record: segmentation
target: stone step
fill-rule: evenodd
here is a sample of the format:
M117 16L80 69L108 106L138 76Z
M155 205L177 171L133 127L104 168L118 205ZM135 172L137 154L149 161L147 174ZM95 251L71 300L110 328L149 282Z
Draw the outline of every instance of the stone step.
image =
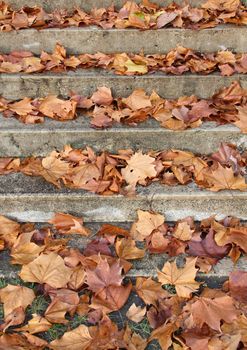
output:
M145 54L162 53L168 52L178 45L185 46L197 51L206 52L218 51L228 49L238 52L243 52L247 51L247 26L241 27L226 25L210 29L196 31L187 29L174 29L170 28L157 30L152 30L142 31L134 29L122 29L104 30L96 27L53 29L38 30L32 29L8 32L1 32L0 52L8 52L16 50L29 50L36 54L40 54L42 50L52 52L57 42L64 46L69 54L91 53L95 53L100 51L106 53L127 52L140 53L143 49Z
M218 126L212 122L205 123L199 128L176 131L169 130L162 127L154 119L140 124L136 127L130 126L124 126L116 124L112 127L108 129L94 129L90 127L89 118L80 114L76 120L67 122L60 122L48 119L42 124L37 124L31 125L21 124L15 119L7 119L0 116L0 157L25 157L33 155L45 156L54 149L62 149L65 144L69 144L76 148L84 148L91 144L97 152L103 149L112 152L116 152L120 149L126 149L131 148L135 150L141 149L145 151L152 149L156 150L174 148L205 154L209 154L215 151L219 146L220 142L231 143L237 145L241 149L247 149L247 135L241 133L239 129L233 125L224 125Z
M72 190L64 188L58 189L41 178L37 177L29 177L22 174L11 174L4 176L0 176L0 213L22 221L47 222L55 212L68 212L77 216L82 215L87 222L94 221L109 222L109 217L113 222L124 221L134 221L137 209L150 210L161 212L165 212L168 221L174 221L186 216L193 216L198 220L216 214L221 218L230 215L239 217L243 220L247 220L247 192L233 191L228 191L212 192L200 189L193 184L186 186L177 186L171 187L154 183L147 187L138 187L136 197L130 197L118 195L101 196L81 190Z
M148 74L141 76L122 76L100 69L77 69L79 70L60 73L53 73L47 72L39 74L0 74L0 95L7 99L15 100L23 98L25 96L34 98L47 96L47 94L55 94L67 97L71 90L77 93L86 96L90 96L99 86L106 86L112 89L114 96L128 97L135 88L143 88L148 94L154 90L163 97L175 99L185 95L190 95L194 94L200 98L209 98L218 90L226 86L229 86L231 82L238 80L243 88L247 89L247 75L237 74L228 77L215 73L209 75L191 74L186 74L179 76L168 75L161 73Z
M140 276L145 277L157 277L157 269L162 269L165 262L174 260L174 258L170 258L165 254L149 254L147 253L143 259L137 260L132 261L133 266L126 276L135 278ZM198 279L202 281L206 280L212 283L215 283L226 280L231 272L237 270L247 271L246 257L242 256L235 265L228 256L220 260L217 264L213 266L212 270L206 274L202 273L198 273ZM10 262L10 257L8 251L0 252L0 278L6 278L8 279L17 277L20 270L20 265L12 265ZM75 248L82 248L81 244L77 244Z
M15 9L25 6L41 6L47 11L51 11L57 9L72 9L75 7L80 7L88 11L95 7L99 8L102 7L110 7L113 3L115 7L120 8L127 1L123 0L114 0L116 1L108 0L92 0L88 1L78 0L73 0L68 2L67 0L8 0L8 3L12 5ZM174 0L153 0L153 2L161 6L165 6L172 3ZM190 6L199 6L203 3L205 3L205 0L190 0ZM184 0L176 0L175 2L179 4L184 4ZM137 4L141 2L141 0L136 0ZM247 0L242 0L243 5Z

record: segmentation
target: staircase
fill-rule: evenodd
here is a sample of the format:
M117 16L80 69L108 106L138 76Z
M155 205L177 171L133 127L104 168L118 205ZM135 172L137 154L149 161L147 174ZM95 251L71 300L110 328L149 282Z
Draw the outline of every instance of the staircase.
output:
M135 220L137 209L150 210L165 213L168 221L173 221L192 215L197 220L217 214L221 217L232 215L247 221L247 192L231 191L212 192L198 189L194 185L169 187L153 184L146 188L139 188L136 197L132 198L120 196L99 196L78 190L58 189L39 178L25 176L21 174L0 176L0 213L20 221L45 222L50 219L54 212L66 212L83 217L94 230L100 222L129 223ZM79 149L89 145L96 150L108 150L112 152L122 149L142 150L175 148L206 154L216 151L221 142L235 143L241 150L247 149L247 135L240 132L238 128L228 125L216 127L213 123L206 123L199 128L176 132L161 128L154 122L149 121L136 127L116 126L107 130L96 130L89 127L89 123L83 118L64 123L48 120L39 125L30 125L20 124L17 120L0 117L0 157L27 157L33 155L43 156L55 149L61 149L67 143ZM57 41L61 43L70 54L105 52L106 53L127 52L139 53L143 49L145 54L164 53L179 45L203 52L212 52L227 48L236 52L247 52L247 28L228 25L199 31L180 29L166 29L141 31L134 29L120 29L106 30L93 27L37 30L31 29L0 33L0 53L7 53L13 50L29 50L39 55L42 50L52 52ZM40 97L50 94L60 95L66 97L71 90L83 95L90 95L100 86L107 86L111 88L115 96L127 96L136 88L144 88L149 94L154 90L163 97L172 98L194 94L202 98L209 98L219 89L230 84L233 80L240 80L242 87L247 88L247 75L238 74L226 78L216 73L205 75L186 74L179 76L166 75L161 73L139 76L122 76L100 70L87 69L64 73L14 74L0 74L0 95L8 99L16 100L25 97ZM14 7L41 5L48 11L57 8L71 8L79 6L89 10L93 7L109 6L112 0L71 1L61 0L13 0L9 3ZM166 256L159 255L152 258L151 262L147 259L137 264L131 272L132 276L142 275L146 276L155 275L157 267L162 266ZM217 265L208 278L212 285L219 279L224 279L233 268L231 261L227 258ZM15 275L16 270L10 269L2 260L0 276ZM247 261L239 259L238 267L247 271ZM124 3L119 0L113 3L119 6ZM193 6L201 1L192 1ZM165 2L155 0L160 4ZM78 245L84 245L81 240Z

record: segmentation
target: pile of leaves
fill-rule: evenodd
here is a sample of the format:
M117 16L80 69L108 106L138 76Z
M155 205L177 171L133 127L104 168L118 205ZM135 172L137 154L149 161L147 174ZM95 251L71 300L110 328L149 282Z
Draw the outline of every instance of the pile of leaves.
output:
M236 218L228 217L218 222L213 216L196 224L191 216L183 219L172 225L165 222L165 217L157 213L139 210L137 219L129 230L109 224L104 224L94 235L84 225L82 219L68 214L57 213L49 222L50 226L38 227L31 223L21 224L0 215L0 250L8 249L13 264L20 265L20 283L4 284L0 290L0 299L3 309L2 321L0 327L0 349L13 349L17 348L39 350L47 348L57 350L76 350L113 349L144 350L151 341L157 340L162 350L234 349L247 349L247 272L237 270L230 273L229 278L221 289L211 289L197 280L198 272L208 272L217 261L228 254L235 262L241 254L247 252L246 238L247 228ZM147 251L158 253L166 251L172 258L186 252L182 264L173 259L167 260L156 278L137 277L131 280L127 275L135 260L143 258ZM71 248L67 241L75 235L84 236L86 243L83 249ZM58 324L62 327L61 338L47 342L48 336ZM141 322L146 322L149 331L146 337L135 332ZM121 328L113 322L115 311L122 315ZM45 301L42 307L38 301ZM77 322L72 322L73 317L77 318ZM36 313L29 312L36 309Z
M96 25L104 29L119 28L138 28L144 30L168 27L198 29L202 29L214 27L220 24L230 23L240 25L247 25L247 10L240 0L209 0L202 4L201 8L197 8L186 5L181 6L174 3L165 7L161 7L154 3L149 2L149 0L145 0L140 4L128 0L120 10L115 9L113 5L107 9L103 8L93 9L88 13L79 8L75 9L72 13L68 13L65 9L60 9L50 13L46 13L44 9L40 7L23 7L15 12L7 3L3 2L0 5L0 30L7 31L30 28L42 29L49 28L61 28L73 26L79 27L83 26Z
M151 151L144 154L140 151L135 152L131 149L119 150L117 154L111 154L106 151L101 152L98 156L91 148L81 149L74 149L67 145L62 152L53 151L46 157L32 157L24 159L16 158L0 158L0 176L19 172L31 176L41 176L47 181L60 188L62 184L68 188L81 189L103 195L123 194L128 195L134 194L137 185L146 186L154 182L170 186L179 185L185 185L192 182L201 188L207 189L211 191L218 191L226 189L246 191L247 185L245 178L245 169L247 161L247 151L242 153L232 144L222 144L217 152L210 155L199 156L189 152L178 150Z
M0 110L6 118L14 117L24 123L31 124L44 122L45 117L60 121L68 121L76 118L76 112L82 112L90 117L90 125L95 128L109 128L115 123L121 123L127 125L135 125L145 121L150 118L153 118L159 122L162 127L173 130L181 130L198 127L205 121L212 121L222 124L232 123L241 129L243 133L247 133L247 90L240 87L239 82L235 81L229 86L220 90L208 99L201 99L194 96L184 96L174 100L163 99L154 90L149 97L143 89L136 89L126 98L113 98L111 90L105 86L100 88L90 97L86 97L74 94L70 98L65 100L53 95L49 95L44 98L37 98L33 99L25 97L24 99L13 102L0 97Z
M117 74L122 75L141 75L149 73L160 72L167 74L180 75L187 72L195 73L208 74L220 71L221 75L225 76L229 76L235 73L247 74L247 53L234 53L230 51L219 51L215 53L200 53L184 47L179 46L166 54L161 54L145 55L144 53L136 54L126 53L106 54L102 53L73 55L67 56L65 48L59 44L57 44L52 54L43 51L38 58L31 51L15 51L8 54L0 54L0 73L20 73L18 72L30 73L50 71L55 72L61 72L81 68L85 69L92 68L99 68L113 71Z

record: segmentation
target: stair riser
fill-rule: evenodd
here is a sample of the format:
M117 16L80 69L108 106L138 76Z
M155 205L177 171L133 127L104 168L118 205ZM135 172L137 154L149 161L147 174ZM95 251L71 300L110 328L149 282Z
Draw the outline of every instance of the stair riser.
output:
M158 74L148 74L144 76L120 76L100 70L86 70L78 70L75 72L56 74L52 73L34 74L0 74L0 95L8 99L20 99L25 96L33 98L47 96L47 94L55 94L67 97L71 90L79 94L86 96L90 95L100 86L106 86L112 89L114 96L126 97L136 88L143 88L148 94L154 90L164 98L178 98L184 95L190 95L194 94L201 98L209 98L219 89L229 85L233 80L239 80L243 88L247 88L247 75L234 75L230 77L223 77L217 74L212 74L207 76L186 74L181 76L174 76L157 73Z
M111 152L115 152L120 149L126 149L131 148L135 150L139 149L146 151L152 149L156 150L174 148L197 152L207 154L214 152L218 147L221 142L236 144L240 149L247 149L247 135L241 134L237 128L231 127L225 127L210 129L195 129L178 132L167 130L163 128L152 129L130 128L127 127L123 130L114 128L107 130L81 129L77 127L73 128L68 126L67 130L48 129L44 130L38 125L27 131L27 128L16 121L17 125L15 131L7 130L0 130L0 157L24 157L34 155L44 156L55 149L62 149L65 144L70 144L75 148L84 148L89 145L93 147L96 151L105 150ZM57 125L60 122L53 122L53 126Z
M181 217L192 216L197 220L216 214L222 217L230 215L239 217L247 221L247 208L246 206L247 194L240 196L235 192L225 197L215 194L208 194L193 193L182 195L174 195L172 187L169 195L163 195L155 192L147 196L143 195L138 195L134 198L130 198L119 196L111 196L107 197L99 196L86 196L79 193L61 194L57 191L53 194L12 194L0 195L0 211L3 215L7 215L19 220L25 221L44 222L50 219L54 212L69 212L76 215L85 217L85 221L96 221L109 222L109 217L112 222L125 221L133 221L136 216L136 210L140 209L145 210L152 210L160 212L165 212L168 220L173 221L180 219Z
M140 53L143 48L145 54L162 53L170 51L178 45L182 45L197 51L206 52L218 51L226 48L238 52L243 52L247 51L247 27L225 26L218 28L198 31L192 30L174 29L156 30L142 31L130 29L126 30L104 30L95 28L51 29L43 30L39 31L35 30L25 30L14 32L7 32L1 33L0 52L8 52L16 50L29 50L36 54L40 54L42 50L52 52L57 42L63 45L69 54L91 53L95 53L100 51L106 53L127 52Z

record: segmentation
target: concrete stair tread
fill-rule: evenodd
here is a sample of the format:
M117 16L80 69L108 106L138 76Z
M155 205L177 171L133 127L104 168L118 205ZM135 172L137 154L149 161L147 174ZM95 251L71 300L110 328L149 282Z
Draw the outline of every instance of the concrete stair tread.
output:
M169 28L154 30L141 31L137 29L109 29L105 30L94 26L75 28L76 27L60 28L53 28L41 30L29 29L1 33L0 52L8 52L16 50L29 50L36 54L40 54L42 50L52 52L57 41L63 45L69 54L91 53L95 53L100 51L105 53L128 52L139 53L142 49L146 54L161 53L168 52L178 45L189 47L194 50L204 52L211 52L229 49L238 52L243 52L247 51L247 43L245 39L247 35L247 26L222 25L217 27L198 31L189 29Z
M138 260L132 260L133 265L132 269L128 272L127 276L136 278L137 277L157 277L157 269L162 269L165 262L173 260L173 258L169 258L166 254L146 254L145 258ZM238 270L247 271L246 257L242 256L235 265L228 256L220 260L217 264L213 266L212 270L206 274L202 273L198 273L199 280L203 280L205 279L210 280L225 279L229 277L229 273L238 269ZM0 278L16 278L21 268L19 265L12 265L10 262L10 258L9 253L5 252L0 253ZM77 245L77 248L81 249L81 247Z
M154 90L164 98L178 98L184 95L189 95L194 94L201 98L209 98L219 89L229 85L232 82L238 79L243 88L247 88L247 75L239 74L235 74L229 77L222 76L218 73L214 73L209 75L185 74L180 76L168 75L158 72L141 76L131 76L117 75L112 72L100 69L79 69L79 70L60 73L47 72L39 74L0 74L0 95L8 99L20 99L24 97L42 97L48 94L55 94L67 97L71 90L79 94L86 96L90 95L100 86L107 86L112 89L114 96L128 96L135 88L143 88L148 94Z
M152 119L134 126L123 125L116 123L109 129L95 129L90 126L90 118L80 114L76 120L65 122L60 122L46 118L44 123L31 125L29 124L23 124L13 118L6 119L0 115L0 157L10 156L21 157L33 155L39 155L44 156L55 149L62 149L65 144L69 144L76 148L84 148L89 145L93 145L93 147L97 152L103 149L111 152L115 152L120 149L131 148L135 150L141 149L145 151L152 149L156 150L172 148L183 149L194 152L196 148L197 153L209 154L215 151L219 146L220 142L232 143L243 149L247 147L247 135L240 132L239 128L233 125L218 125L213 122L208 122L204 123L198 128L176 131L163 128L156 120Z
M50 219L54 212L71 212L75 215L83 215L86 221L96 221L108 222L110 217L113 222L126 221L134 221L137 209L150 210L167 213L167 220L173 221L191 215L197 220L217 214L220 218L230 215L239 217L244 220L247 220L247 212L246 208L247 198L247 192L233 191L229 191L211 192L206 190L200 189L193 184L185 186L166 186L154 183L146 187L138 186L136 197L128 197L120 195L102 196L81 190L69 189L64 188L58 189L39 177L30 177L19 173L0 176L0 205L2 214L12 216L19 220L46 221Z

